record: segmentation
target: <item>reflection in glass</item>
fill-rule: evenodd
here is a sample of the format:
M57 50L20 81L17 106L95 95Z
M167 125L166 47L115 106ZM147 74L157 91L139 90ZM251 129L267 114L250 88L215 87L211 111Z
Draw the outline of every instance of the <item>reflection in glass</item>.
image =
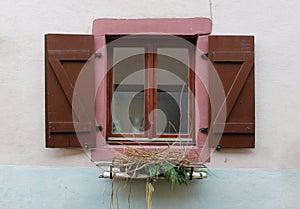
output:
M157 134L189 134L189 101L188 90L189 78L189 69L188 65L189 59L188 53L189 53L187 48L158 48L156 77L157 79L157 108L164 112L166 120L164 123L159 115L157 117Z
M144 113L144 71L145 65L144 48L124 47L115 47L113 50L113 68L112 87L113 91L112 106L112 133L114 134L131 133L129 134L143 133Z

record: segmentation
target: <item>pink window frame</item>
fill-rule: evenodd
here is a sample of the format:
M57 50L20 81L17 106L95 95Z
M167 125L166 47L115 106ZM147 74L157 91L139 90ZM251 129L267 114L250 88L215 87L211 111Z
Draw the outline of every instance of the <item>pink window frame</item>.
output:
M94 35L95 51L102 54L100 59L95 59L96 97L95 101L96 115L96 124L101 127L96 136L96 149L92 151L92 161L111 161L116 153L124 151L125 145L111 145L106 142L107 105L106 100L107 96L106 77L107 62L106 43L106 36L113 35L153 34L162 34L186 36L197 36L195 59L195 89L196 95L195 114L202 117L195 117L195 124L196 130L195 137L195 145L190 147L191 150L199 154L195 161L200 162L209 160L209 152L207 140L207 134L201 132L199 127L208 127L209 100L207 92L208 82L208 68L207 63L202 61L201 54L208 53L208 37L211 32L212 26L211 20L207 18L157 18L153 19L94 19L92 33ZM143 145L142 147L138 145L131 145L131 147L157 151L165 149L166 146Z

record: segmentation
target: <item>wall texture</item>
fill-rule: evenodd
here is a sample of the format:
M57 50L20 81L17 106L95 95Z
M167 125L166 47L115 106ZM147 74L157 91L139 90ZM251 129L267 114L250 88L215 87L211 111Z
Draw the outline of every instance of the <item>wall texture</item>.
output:
M213 25L213 34L248 34L255 35L256 49L256 149L247 150L226 150L212 153L212 161L208 166L213 169L214 175L205 180L197 182L193 181L189 187L176 188L171 194L166 184L156 185L153 207L166 209L205 208L223 209L258 208L276 209L285 208L300 208L296 194L300 193L300 154L298 150L300 136L299 132L300 116L298 109L300 105L299 69L300 61L297 57L300 46L298 38L300 19L300 2L296 0L285 1L233 0L212 0L212 10L210 11L208 0L163 0L159 1L149 0L130 1L112 0L91 1L75 0L60 1L56 0L33 0L29 1L3 0L0 4L0 92L1 96L0 105L0 143L0 208L47 208L51 209L84 208L109 208L111 181L96 178L100 172L80 149L45 149L44 140L44 33L91 33L92 19L101 18L201 17L212 17ZM133 185L135 192L132 199L132 208L145 208L144 193L144 183L138 182ZM127 208L127 191L120 193L121 208Z
M259 170L247 169L217 170L212 170L213 175L205 180L193 180L189 186L175 186L172 190L167 182L163 181L158 183L153 183L155 190L152 201L152 209L269 209L299 209L298 197L300 184L300 175L298 170ZM90 168L52 167L44 167L0 166L1 177L0 180L0 207L6 209L108 209L110 205L110 198L112 185L110 179L98 179L99 170ZM132 209L146 209L145 192L145 181L135 181L131 186L130 205ZM115 184L115 194L117 190L120 209L128 209L128 198L130 183L116 181ZM117 209L116 197L115 195L114 203Z

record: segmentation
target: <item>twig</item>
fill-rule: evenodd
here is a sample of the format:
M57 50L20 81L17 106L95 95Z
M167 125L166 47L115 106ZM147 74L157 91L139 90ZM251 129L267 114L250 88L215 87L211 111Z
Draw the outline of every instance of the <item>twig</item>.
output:
M128 198L128 208L131 209L131 202L130 201L132 189L132 179L130 179L129 189Z
M113 177L112 182L112 187L111 194L110 205L110 209L114 209L114 203L113 205L114 201L114 180L115 180Z

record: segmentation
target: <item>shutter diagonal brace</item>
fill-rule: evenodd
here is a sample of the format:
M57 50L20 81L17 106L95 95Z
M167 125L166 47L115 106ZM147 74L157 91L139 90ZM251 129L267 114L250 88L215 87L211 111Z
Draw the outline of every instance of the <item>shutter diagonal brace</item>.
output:
M225 100L221 106L220 110L216 116L216 118L214 122L214 132L216 133L222 132L222 127L224 127L224 132L226 132L226 124L225 126L219 123L218 122L219 117L221 112L224 111L224 108L227 107L226 115L226 119L227 119L233 109L234 106L248 77L250 73L253 68L254 62L254 56L253 52L213 52L213 62L243 62L225 98ZM244 130L245 125L247 126L247 124L239 124L234 124L237 129L241 131L242 130ZM251 133L254 133L252 128L249 129L244 131ZM251 128L252 126L253 128L253 124L249 124ZM239 125L243 127L238 127Z
M75 90L73 85L68 77L66 72L62 64L61 65L61 60L80 60L87 61L90 55L89 51L83 50L49 50L48 52L49 58L49 62L51 66L53 71L59 82L67 99L79 121L79 123L76 123L76 130L81 131L91 131L91 124L88 118L85 110L82 104L79 99L77 92ZM73 105L72 105L72 97L73 99ZM74 93L74 98L73 96Z

